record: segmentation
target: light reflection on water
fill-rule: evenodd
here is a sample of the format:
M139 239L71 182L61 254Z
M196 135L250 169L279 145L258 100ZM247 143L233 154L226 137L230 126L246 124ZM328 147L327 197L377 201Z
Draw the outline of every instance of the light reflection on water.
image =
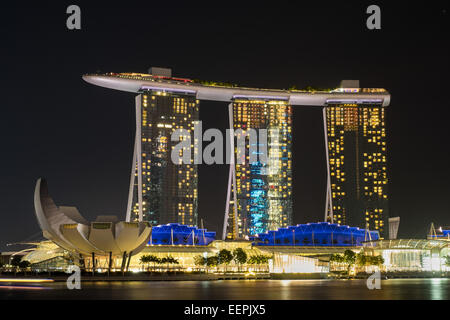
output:
M121 282L117 281L85 282L81 284L82 290L67 290L65 282L54 282L42 286L54 290L28 290L21 288L0 290L0 299L150 299L154 300L163 299L213 300L218 299L222 300L249 299L265 300L269 299L280 300L338 299L430 299L445 300L450 299L450 279L399 279L381 280L381 290L369 290L366 285L366 280L241 280L199 281L143 281Z

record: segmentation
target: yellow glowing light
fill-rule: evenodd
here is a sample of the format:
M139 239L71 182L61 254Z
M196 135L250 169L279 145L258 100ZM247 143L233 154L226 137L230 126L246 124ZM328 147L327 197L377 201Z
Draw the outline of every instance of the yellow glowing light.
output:
M0 282L4 282L21 283L39 283L50 282L54 282L54 280L52 279L26 279L8 278L0 278Z

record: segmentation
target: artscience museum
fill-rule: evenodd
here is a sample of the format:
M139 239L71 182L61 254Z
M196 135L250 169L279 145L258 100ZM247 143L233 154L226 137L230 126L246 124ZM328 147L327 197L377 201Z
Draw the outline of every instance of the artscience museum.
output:
M71 255L83 266L86 261L90 268L95 269L97 259L107 257L108 261L108 270L116 264L117 260L121 260L121 269L127 268L126 261L130 261L132 255L140 252L148 242L151 234L151 228L147 222L131 222L119 221L116 216L98 216L96 221L88 222L79 212L76 207L57 206L49 195L47 183L44 179L38 179L35 190L34 200L35 204L35 212L44 237L52 241Z

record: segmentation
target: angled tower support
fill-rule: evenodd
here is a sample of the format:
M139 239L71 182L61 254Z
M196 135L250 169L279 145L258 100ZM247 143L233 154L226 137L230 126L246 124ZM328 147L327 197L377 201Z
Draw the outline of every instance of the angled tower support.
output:
M135 99L136 103L136 131L134 148L133 155L132 166L130 181L128 201L127 208L126 217L126 221L130 222L131 218L131 212L133 208L133 193L135 184L137 184L138 194L138 221L143 221L143 209L142 186L142 146L141 141L142 137L141 120L141 95L137 95Z
M332 200L331 186L330 167L329 156L328 135L327 124L326 111L326 107L324 107L323 110L324 135L326 154L327 179L326 194L325 210L325 214L324 221L334 223L333 209Z
M235 160L234 154L235 150L234 143L234 133L233 110L233 103L229 103L229 122L230 126L229 135L229 145L227 145L227 150L229 150L229 160L230 166L228 184L225 213L223 229L222 240L226 240L228 228L229 227L232 235L232 239L237 239L238 237L237 197L236 188ZM230 204L231 196L233 197L232 220L233 226L229 226L230 218Z

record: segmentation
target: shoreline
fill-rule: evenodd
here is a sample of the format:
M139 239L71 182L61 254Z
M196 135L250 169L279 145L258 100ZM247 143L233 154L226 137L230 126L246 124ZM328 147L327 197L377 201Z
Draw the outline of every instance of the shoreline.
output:
M292 273L278 274L259 274L255 275L235 274L185 274L181 273L175 274L109 274L98 274L94 275L85 273L81 273L81 282L90 282L121 281L125 282L140 281L207 281L230 280L327 280L352 280L357 279L361 280L369 278L370 274L360 274L352 277L342 276L335 276L325 273L300 273L296 274ZM0 276L0 281L7 283L10 278L12 283L19 280L25 283L29 280L51 280L54 282L61 282L66 281L70 274L61 273L21 274L8 274L2 273ZM432 272L423 272L419 273L381 273L381 280L398 279L436 278L450 278L450 273Z

